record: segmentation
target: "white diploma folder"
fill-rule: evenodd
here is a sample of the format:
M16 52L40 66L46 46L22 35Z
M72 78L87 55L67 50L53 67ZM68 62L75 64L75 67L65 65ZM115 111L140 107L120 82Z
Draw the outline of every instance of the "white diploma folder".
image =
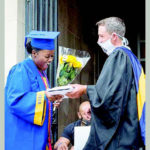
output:
M74 132L74 150L82 150L84 147L88 139L91 127L92 126L77 126L79 127L75 127Z
M69 86L63 86L51 88L47 89L47 91L48 91L50 95L62 95L65 97L63 98L67 98L68 97L64 94L68 94L67 93L72 91L73 89L73 87L68 85Z

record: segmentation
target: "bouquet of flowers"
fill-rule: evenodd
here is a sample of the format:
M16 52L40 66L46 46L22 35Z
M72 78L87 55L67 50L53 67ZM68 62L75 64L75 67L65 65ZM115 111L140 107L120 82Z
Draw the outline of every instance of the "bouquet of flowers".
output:
M77 76L87 63L90 58L90 56L88 52L84 51L77 50L63 47L59 47L59 60L58 64L56 80L57 80L57 85L59 86L63 86L68 84L72 82Z

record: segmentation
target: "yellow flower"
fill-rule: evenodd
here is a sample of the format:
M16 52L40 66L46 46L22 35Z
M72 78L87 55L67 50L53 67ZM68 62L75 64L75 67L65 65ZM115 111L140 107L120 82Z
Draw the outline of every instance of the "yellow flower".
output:
M73 63L69 63L69 66L72 67L73 65Z
M63 62L63 56L60 56L59 61L61 65Z
M75 61L73 64L73 67L76 68L81 68L82 66L82 65L79 61Z
M76 61L76 57L72 55L68 55L66 61L67 62L68 62L72 63Z
M71 55L63 55L65 56L60 56L59 61L61 65L63 62L68 62L70 67L73 66L75 68L81 68L82 66L82 64L78 61L77 60L75 56Z

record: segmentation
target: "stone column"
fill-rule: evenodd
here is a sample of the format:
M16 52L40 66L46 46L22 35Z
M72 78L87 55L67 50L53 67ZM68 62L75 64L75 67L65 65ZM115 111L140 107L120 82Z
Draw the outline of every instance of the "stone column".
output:
M4 121L4 89L8 73L11 67L17 63L25 58L24 40L25 30L25 0L1 0L0 3L0 150L4 150L5 149L4 138L4 126L5 128Z
M5 73L4 64L4 27L5 29L4 22L4 17L5 19L4 12L4 0L1 0L0 5L0 19L1 17L0 22L0 149L3 150L4 150L4 71Z
M12 66L21 61L25 58L24 40L25 32L25 0L5 0L5 82L9 71Z

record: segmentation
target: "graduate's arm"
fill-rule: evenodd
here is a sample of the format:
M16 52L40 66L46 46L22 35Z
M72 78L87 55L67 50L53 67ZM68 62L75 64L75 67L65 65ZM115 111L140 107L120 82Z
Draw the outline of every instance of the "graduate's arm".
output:
M18 65L11 70L9 74L7 84L5 89L6 103L8 103L11 113L31 123L39 125L42 125L44 121L45 117L46 107L46 103L47 99L45 95L45 91L33 92L32 89L31 85L35 87L39 85L35 82L34 84L31 84L31 82L27 73L25 69L22 65Z

